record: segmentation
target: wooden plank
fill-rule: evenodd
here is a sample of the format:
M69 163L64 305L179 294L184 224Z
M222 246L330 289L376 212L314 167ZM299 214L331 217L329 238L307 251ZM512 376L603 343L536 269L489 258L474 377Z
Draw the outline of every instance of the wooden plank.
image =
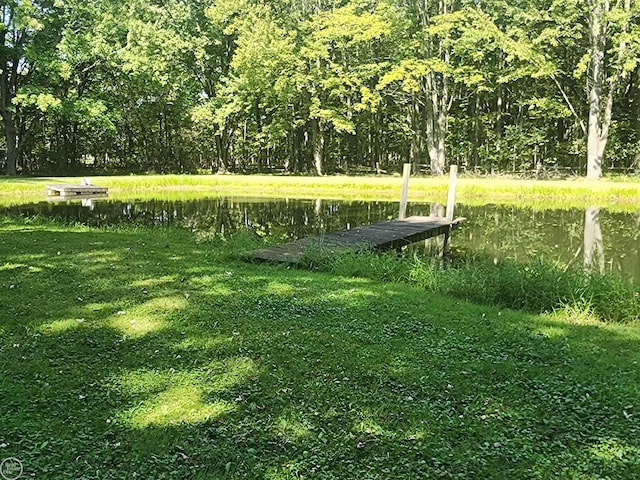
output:
M255 251L253 255L255 259L278 262L293 263L299 262L306 251L310 249L323 250L333 253L344 251L358 252L365 250L380 250L398 248L425 239L441 235L448 235L450 231L464 219L449 221L441 217L410 217L405 219L388 221L366 226L361 226L345 231L329 233L324 235L299 239L295 241Z
M457 170L457 166L451 166L448 198L445 218L433 216L415 216L406 218L406 213L409 181L411 165L405 163L403 171L403 184L400 204L399 219L327 234L315 237L310 237L285 244L259 250L254 252L254 259L293 263L299 262L305 251L311 248L325 250L330 252L347 251L358 252L364 250L381 250L402 247L412 243L441 235L445 236L444 253L448 251L451 232L463 219L453 219L453 212L455 201Z
M411 171L411 163L405 163L403 167L403 181L401 193L401 197L399 211L399 219L405 219L406 217L407 202L408 198L409 182Z
M46 191L48 196L66 196L89 195L94 195L105 194L108 192L108 188L94 185L83 185L61 184L55 185L46 185Z

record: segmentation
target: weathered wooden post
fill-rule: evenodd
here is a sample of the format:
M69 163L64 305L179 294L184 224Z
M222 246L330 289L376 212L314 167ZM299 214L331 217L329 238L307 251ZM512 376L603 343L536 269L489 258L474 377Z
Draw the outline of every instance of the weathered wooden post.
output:
M446 208L446 218L448 222L453 222L454 207L456 194L457 172L457 165L450 165L450 174L447 205ZM453 226L450 224L444 236L443 256L446 260L450 252L450 237Z
M446 219L451 222L453 219L454 208L456 195L457 171L457 165L451 165L450 170L450 175L448 193L448 197L446 209Z
M402 220L406 218L406 214L408 195L409 181L411 170L411 163L405 163L403 167L403 182L401 196L399 214L398 219Z

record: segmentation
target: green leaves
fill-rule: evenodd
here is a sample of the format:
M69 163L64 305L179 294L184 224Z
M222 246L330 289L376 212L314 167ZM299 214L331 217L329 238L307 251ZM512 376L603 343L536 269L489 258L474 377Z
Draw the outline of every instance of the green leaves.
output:
M46 93L33 88L26 88L17 94L14 100L14 104L18 107L25 107L29 106L37 108L41 112L47 112L53 110L59 110L62 103L61 99L56 97L50 93Z
M469 167L489 171L500 165L525 165L539 158L578 169L574 154L584 149L583 127L589 110L584 94L592 64L589 26L589 6L580 0L402 2L397 0L276 0L269 2L254 0L94 0L16 0L4 3L2 60L8 86L5 110L17 116L7 131L26 125L29 131L16 138L16 155L27 155L31 166L51 168L52 157L61 165L71 165L84 154L109 158L105 163L140 170L259 169L306 171L321 157L331 171L396 171L407 159L420 165L435 152L442 172L445 156L466 161ZM640 65L640 3L623 1L611 3L601 18L606 27L603 93L611 90L617 145L610 161L619 167L636 165L638 101L630 82ZM516 154L506 130L543 133L545 152L529 152L525 159L495 159ZM99 120L79 119L80 110ZM95 105L73 107L82 98ZM572 113L576 125L568 123L567 109ZM52 146L48 138L66 139ZM44 115L50 122L37 121Z
M12 4L14 21L14 28L18 30L37 32L42 31L45 27L45 23L41 12L40 5L36 4L31 0L22 0L20 1L11 1L7 3Z
M391 34L391 26L379 11L370 12L359 8L352 2L345 6L331 11L320 12L312 18L310 26L314 33L313 38L328 48L332 44L337 48L356 48L360 45L374 41Z

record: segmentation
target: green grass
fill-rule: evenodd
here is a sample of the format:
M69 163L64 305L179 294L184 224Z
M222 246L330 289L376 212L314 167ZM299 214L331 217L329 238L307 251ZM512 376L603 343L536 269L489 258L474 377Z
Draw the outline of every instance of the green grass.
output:
M259 242L247 235L226 239L203 233L169 229L99 229L60 225L50 221L0 218L0 456L21 459L26 478L123 479L139 478L240 479L355 478L628 479L640 477L640 356L638 323L605 324L579 312L538 315L469 303L398 283L243 262L242 257Z
M155 175L149 176L93 177L93 182L108 187L111 198L193 198L205 196L320 198L398 201L400 194L401 180L398 176L365 177L330 176L326 177L203 175ZM635 211L640 200L640 181L633 177L620 177L595 181L578 178L571 180L527 180L502 178L478 178L462 176L458 181L457 201L468 205L492 203L510 203L542 209L547 208L581 208L594 204L614 210L625 211ZM41 200L45 198L45 185L49 183L79 183L80 178L14 178L0 177L0 205L9 205L21 202ZM410 185L409 200L416 202L433 201L446 202L448 178L421 177L412 179Z
M565 266L542 260L522 263L508 259L497 261L477 255L466 258L455 258L446 264L435 258L429 258L409 252L399 257L395 252L378 254L362 253L346 253L338 254L319 251L307 251L302 261L307 267L329 272L335 275L365 277L373 280L402 282L427 292L441 294L468 301L537 313L548 313L560 310L565 310L608 322L640 322L640 285L627 279Z

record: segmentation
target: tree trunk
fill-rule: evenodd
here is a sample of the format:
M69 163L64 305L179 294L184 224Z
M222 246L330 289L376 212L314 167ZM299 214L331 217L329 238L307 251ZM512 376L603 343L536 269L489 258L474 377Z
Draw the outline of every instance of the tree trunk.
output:
M288 134L287 139L288 144L287 145L284 153L283 168L285 173L291 173L291 163L294 155L295 147L295 135L292 129Z
M607 138L603 136L603 124L602 119L603 109L604 59L606 46L605 42L604 21L603 17L605 5L599 0L595 0L590 17L591 60L590 77L588 135L587 146L587 178L596 179L602 177L602 164L604 149L606 145Z
M609 26L607 16L610 11L610 0L591 0L590 25L591 64L590 69L589 114L587 149L587 178L596 179L601 177L605 150L612 118L613 96L621 81L626 75L625 71L619 67L611 76L607 77L605 69L605 56L607 45L607 38ZM626 48L626 36L622 35L618 50L618 56L622 59ZM631 6L630 0L625 0L624 10L629 14ZM629 27L628 20L622 26L622 31L626 34ZM608 92L605 96L604 87L608 86Z
M422 151L423 147L422 136L422 127L420 119L420 107L415 95L413 95L409 113L407 120L411 126L411 130L412 132L409 153L409 163L416 166L422 162ZM428 126L426 133L428 139L429 137Z
M4 126L6 152L5 161L6 159L5 170L7 175L17 175L18 152L19 154L18 146L18 142L13 114L9 111L3 108L2 111L2 115Z
M445 167L445 141L447 124L448 106L448 92L446 88L446 79L442 78L438 78L436 73L431 72L427 77L424 83L425 95L427 100L425 108L426 132L426 143L430 161L431 173L434 175L443 175Z
M478 164L479 156L478 147L480 144L480 111L481 107L480 100L480 96L478 92L476 92L473 113L473 140L471 148L469 163L474 171Z
M324 173L323 169L324 165L325 141L323 120L315 118L312 121L313 141L313 145L314 167L318 176L322 176Z
M16 125L15 110L12 104L16 91L16 86L17 73L16 62L9 59L4 55L4 51L7 47L3 42L0 46L3 51L0 57L0 66L2 70L0 73L0 114L2 118L4 130L6 154L5 155L5 170L8 175L16 175L19 156L19 140Z
M449 88L447 74L430 71L422 83L423 92L425 99L426 140L432 175L443 175L445 170L446 154L445 150L448 113L450 109ZM427 58L436 55L446 64L450 63L449 49L441 42L434 45L430 38L425 41L424 52ZM428 2L423 0L418 3L420 20L425 29L430 28L430 16L428 10ZM442 15L450 12L446 1L442 0L438 4L438 14Z
M215 137L218 156L217 174L224 174L229 172L228 165L228 148L225 141L225 137L224 132L223 134L219 134Z
M444 175L445 171L446 152L445 145L445 140L447 128L448 106L448 91L446 77L443 81L443 85L439 100L440 103L438 108L437 121L437 126L435 138L436 142L436 158L434 163L432 160L431 167L432 175Z
M304 172L306 168L307 162L306 160L307 156L306 154L307 150L307 139L306 141L307 134L304 128L300 126L297 126L295 132L295 146L294 151L293 164L291 169L292 173Z

